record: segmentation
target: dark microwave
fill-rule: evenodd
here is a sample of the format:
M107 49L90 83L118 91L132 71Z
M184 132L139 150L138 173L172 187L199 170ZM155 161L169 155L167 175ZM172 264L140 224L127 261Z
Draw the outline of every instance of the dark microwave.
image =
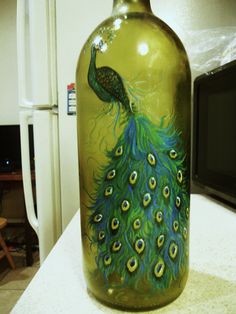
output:
M193 181L203 187L205 191L225 201L236 205L236 60L204 74L196 78L194 82L193 126Z

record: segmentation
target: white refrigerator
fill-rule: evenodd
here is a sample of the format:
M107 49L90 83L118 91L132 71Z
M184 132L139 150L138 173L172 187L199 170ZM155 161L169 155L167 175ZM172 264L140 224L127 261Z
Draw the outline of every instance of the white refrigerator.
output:
M39 242L40 259L42 263L79 207L79 188L77 150L76 115L72 115L68 106L68 94L67 86L75 82L75 74L78 57L84 43L90 34L101 21L110 16L113 0L104 0L100 1L88 0L17 0L17 37L18 81L22 151L24 192L28 219L38 236ZM214 7L203 0L174 0L168 3L164 0L151 1L153 12L169 24L180 37L187 48L192 40L192 30L197 31L203 28L210 29L218 28L226 25L230 26L235 25L235 0L229 0L229 4L224 3L225 10L222 15L222 1L216 0ZM37 215L34 207L32 190L29 157L28 136L28 123L33 123L35 156Z
M75 76L77 60L83 44L95 26L110 14L113 1L105 0L102 5L93 1L71 0L17 0L17 44L18 78L18 89L20 112L21 145L23 184L27 216L32 227L38 235L40 260L41 264L45 259L79 207L79 178L78 171L76 117L74 113L75 103L75 94L68 90L68 86L75 82ZM29 139L28 124L33 124L35 162L36 207L34 203L29 154ZM88 20L91 11L94 18Z
M27 216L32 227L35 231L39 240L39 250L41 263L43 262L58 238L62 231L62 221L60 189L59 141L58 124L57 76L56 62L55 7L52 8L52 14L48 14L48 3L45 1L31 1L19 0L17 3L17 46L18 68L18 88L20 111L20 125L23 183ZM28 124L33 124L34 143L36 194L36 207L34 203L29 153L29 143ZM51 1L51 6L55 4Z

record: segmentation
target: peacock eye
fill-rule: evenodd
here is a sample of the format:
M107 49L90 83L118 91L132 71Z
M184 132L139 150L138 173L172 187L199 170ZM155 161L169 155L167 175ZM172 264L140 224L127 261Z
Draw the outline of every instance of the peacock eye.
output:
M106 195L104 196L108 196L112 195L113 191L113 187L112 186L108 186L105 190L104 194Z
M93 221L97 223L101 221L103 217L102 214L98 214L96 215L95 215L93 220L95 220Z
M176 159L178 155L176 151L173 149L171 151L170 149L169 155L171 159Z
M179 224L178 221L175 220L173 223L173 229L176 233L177 232L179 228Z
M165 268L165 265L164 261L160 258L156 264L154 268L154 273L157 278L161 278L163 276Z
M183 236L186 241L188 233L188 232L186 227L184 227L183 230Z
M177 196L176 199L176 206L178 209L181 205L181 200L179 196Z
M160 211L159 210L156 214L156 221L159 223L161 223L163 219L163 213Z
M165 237L162 233L157 239L157 244L158 248L162 247L163 246L165 239Z
M136 183L138 176L138 175L137 171L133 171L130 175L129 179L129 183L132 185L134 185Z
M109 171L107 175L107 179L110 180L114 178L116 174L116 170L114 169L110 171Z
M168 186L165 186L163 190L163 196L167 199L168 198L170 194L170 190Z
M135 243L135 249L138 254L140 254L144 251L145 247L145 243L143 239L138 239Z
M143 206L146 207L150 204L151 201L151 197L150 193L146 193L143 198Z
M104 259L104 263L106 267L107 266L111 264L112 260L110 255L105 255Z
M124 200L121 205L122 212L123 211L125 212L129 210L130 206L130 204L128 200Z
M178 170L177 175L177 179L179 183L182 183L183 179L183 175L181 170Z
M113 230L117 230L119 228L119 224L120 224L118 219L117 218L113 218L111 222L111 229Z
M120 241L115 241L112 246L112 251L114 252L118 252L121 248L122 245Z
M105 232L104 231L100 231L98 235L98 240L101 241L105 238Z
M147 157L148 162L151 166L155 166L156 164L156 159L154 155L150 153L149 153Z
M133 273L138 267L138 259L137 261L136 257L132 257L128 260L127 264L127 268L130 273Z
M140 228L141 226L141 222L139 218L137 218L133 223L133 228L136 230Z
M169 247L169 254L172 259L175 259L177 255L178 251L178 247L176 243L174 242L172 242Z
M115 152L115 156L121 156L123 153L123 146L122 145L118 147Z
M190 212L189 208L186 208L186 218L188 219L189 218L189 214Z
M112 245L112 250L113 252L117 252L121 249L121 245L122 246L120 241L115 241Z
M153 177L152 176L149 180L149 183L148 183L151 190L154 190L157 184L156 179Z

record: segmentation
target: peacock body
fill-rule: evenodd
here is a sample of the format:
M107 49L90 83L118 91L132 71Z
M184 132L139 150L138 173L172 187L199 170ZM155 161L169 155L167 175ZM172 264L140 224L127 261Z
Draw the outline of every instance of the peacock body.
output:
M128 112L130 109L130 102L124 86L123 81L119 74L111 68L106 66L99 68L96 67L96 56L98 49L94 43L91 47L91 56L88 74L88 82L90 86L101 100L108 103L121 103Z
M108 67L96 68L96 48L92 45L91 56L88 74L88 83L99 98L107 103L119 103L127 113L126 125L123 132L117 140L115 147L111 150L104 152L109 160L108 164L100 169L99 174L95 179L95 190L89 206L89 226L92 235L91 244L96 247L96 253L95 260L98 270L107 286L126 287L139 290L142 285L148 286L151 292L163 292L183 273L187 266L188 242L189 194L188 174L186 167L186 161L181 136L175 128L174 121L165 127L162 122L158 127L142 114L132 112L129 97L121 77L116 71Z

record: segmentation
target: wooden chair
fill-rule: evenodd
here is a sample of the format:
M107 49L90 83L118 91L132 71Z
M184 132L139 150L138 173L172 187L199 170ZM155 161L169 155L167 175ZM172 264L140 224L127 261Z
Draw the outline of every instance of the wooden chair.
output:
M15 265L11 255L10 254L7 247L5 242L2 236L1 231L7 224L7 219L0 217L0 246L1 246L3 250L3 254L0 255L0 261L3 257L7 256L6 257L12 269L15 269Z

